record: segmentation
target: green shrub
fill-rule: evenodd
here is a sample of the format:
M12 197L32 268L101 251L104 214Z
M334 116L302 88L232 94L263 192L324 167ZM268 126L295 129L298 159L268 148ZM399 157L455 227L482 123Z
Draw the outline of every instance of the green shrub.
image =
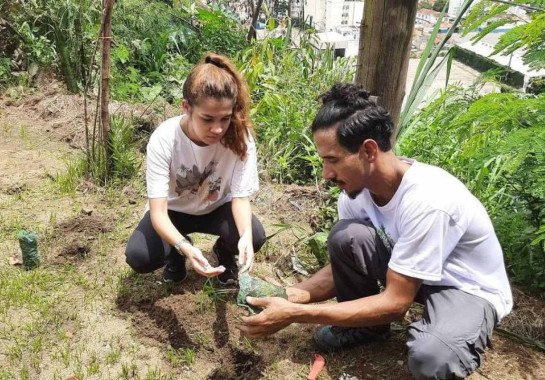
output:
M306 32L301 36L298 48L292 48L288 37L267 38L254 42L252 46L239 55L238 60L252 92L254 104L251 115L256 127L259 144L261 166L269 177L277 181L287 183L313 183L321 174L321 162L317 156L310 130L310 126L318 106L317 96L328 89L337 81L352 81L354 76L354 60L341 58L334 61L333 51L329 49L320 51L315 49L316 42L314 34Z
M4 57L0 57L0 84L5 84L9 82L11 75L11 59L9 58Z
M181 4L170 6L164 2L139 0L123 0L117 2L112 27L116 43L112 51L112 62L111 87L113 97L120 100L149 101L149 93L160 87L158 95L170 102L181 99L181 87L191 67L200 60L207 50L231 56L246 46L244 34L239 22L219 8L198 9L194 6L185 6Z
M476 88L469 89L450 88L414 118L410 127L399 142L398 149L400 153L444 168L461 179L484 204L491 216L504 251L508 267L515 281L537 289L545 289L545 251L541 239L545 216L545 96L532 96L515 93L497 93L480 96Z

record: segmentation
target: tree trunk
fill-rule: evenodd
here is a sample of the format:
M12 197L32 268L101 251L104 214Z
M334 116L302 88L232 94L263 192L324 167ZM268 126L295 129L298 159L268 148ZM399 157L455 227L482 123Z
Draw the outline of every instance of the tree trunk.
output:
M247 39L248 42L251 42L251 40L256 38L256 34L257 22L261 8L263 1L264 0L257 0L257 2L255 5L250 27L248 32Z
M104 0L103 7L103 23L101 39L102 39L102 55L101 90L100 116L101 134L101 140L104 145L105 152L106 174L109 173L110 163L110 152L109 139L110 125L109 102L109 85L110 59L112 32L111 24L113 8L115 0Z
M417 0L366 0L364 8L364 15L360 30L360 38L356 77L356 82L362 84L373 95L377 96L379 103L389 111L396 126L399 120L402 102L404 97L412 33L416 16Z

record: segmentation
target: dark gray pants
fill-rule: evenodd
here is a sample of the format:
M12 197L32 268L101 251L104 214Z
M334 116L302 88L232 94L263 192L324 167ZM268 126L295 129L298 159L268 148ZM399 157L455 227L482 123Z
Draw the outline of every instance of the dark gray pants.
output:
M137 273L146 273L151 272L165 265L167 260L173 264L177 262L183 263L184 259L175 249L161 239L153 227L148 210L129 239L126 249L126 261ZM234 255L238 254L238 246L239 234L231 210L231 202L228 202L210 213L203 215L191 215L170 210L168 212L169 218L177 229L185 235L197 232L219 236L217 243L222 252ZM265 242L266 238L264 228L258 219L253 214L252 219L252 227L254 252L258 251Z
M481 298L451 287L422 285L415 300L425 306L422 319L410 325L408 329L408 366L415 379L454 379L467 377L480 365L484 349L490 345L493 328L496 324L496 312L492 304ZM379 286L377 281L386 286L386 274L391 253L384 245L372 225L353 220L341 220L332 229L328 239L328 247L338 301L352 300L379 293Z

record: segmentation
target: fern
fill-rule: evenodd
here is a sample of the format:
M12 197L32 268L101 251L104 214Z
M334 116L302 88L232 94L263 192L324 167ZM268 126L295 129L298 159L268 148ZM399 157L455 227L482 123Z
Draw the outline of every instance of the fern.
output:
M524 5L535 11L531 13L531 22L516 26L501 36L495 47L493 54L497 54L508 55L519 49L524 49L523 60L529 67L536 70L545 68L545 18L545 2L541 0L514 0L510 3ZM511 6L503 3L499 4L494 1L489 0L485 0L476 4L469 13L463 25L464 29L463 35L466 35L476 29L488 23L481 31L477 33L473 39L475 43L491 32L499 27L514 21L511 16L506 13Z
M515 281L539 289L545 289L545 270L537 270L545 268L545 225L545 94L537 97L518 93L495 93L482 96L478 94L478 87L467 89L450 87L415 117L413 129L409 130L399 142L400 153L443 167L461 179L483 203L490 214L505 252L509 269Z

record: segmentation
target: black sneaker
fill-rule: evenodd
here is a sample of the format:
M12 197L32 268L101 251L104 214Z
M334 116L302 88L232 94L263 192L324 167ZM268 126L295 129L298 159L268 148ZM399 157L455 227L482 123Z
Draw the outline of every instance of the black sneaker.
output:
M382 341L388 338L390 334L389 324L384 326L370 327L361 327L355 328L351 327L329 326L322 327L316 331L313 337L316 344L321 350L328 352L338 351L360 345Z
M225 271L217 276L217 281L220 285L225 286L232 286L237 285L238 281L238 267L235 259L232 255L225 253L218 247L218 243L216 242L213 247L213 252L216 256L218 260L218 264L225 267Z
M172 268L168 262L164 267L163 274L163 283L179 283L185 280L187 276L187 271L185 265L185 257L182 257L183 265L179 266L177 265Z
M164 268L163 275L163 281L166 283L179 283L185 280L187 276L186 264L186 257L180 254L173 246L170 253L167 258L167 262ZM186 236L186 238L192 245L192 241L190 237Z

